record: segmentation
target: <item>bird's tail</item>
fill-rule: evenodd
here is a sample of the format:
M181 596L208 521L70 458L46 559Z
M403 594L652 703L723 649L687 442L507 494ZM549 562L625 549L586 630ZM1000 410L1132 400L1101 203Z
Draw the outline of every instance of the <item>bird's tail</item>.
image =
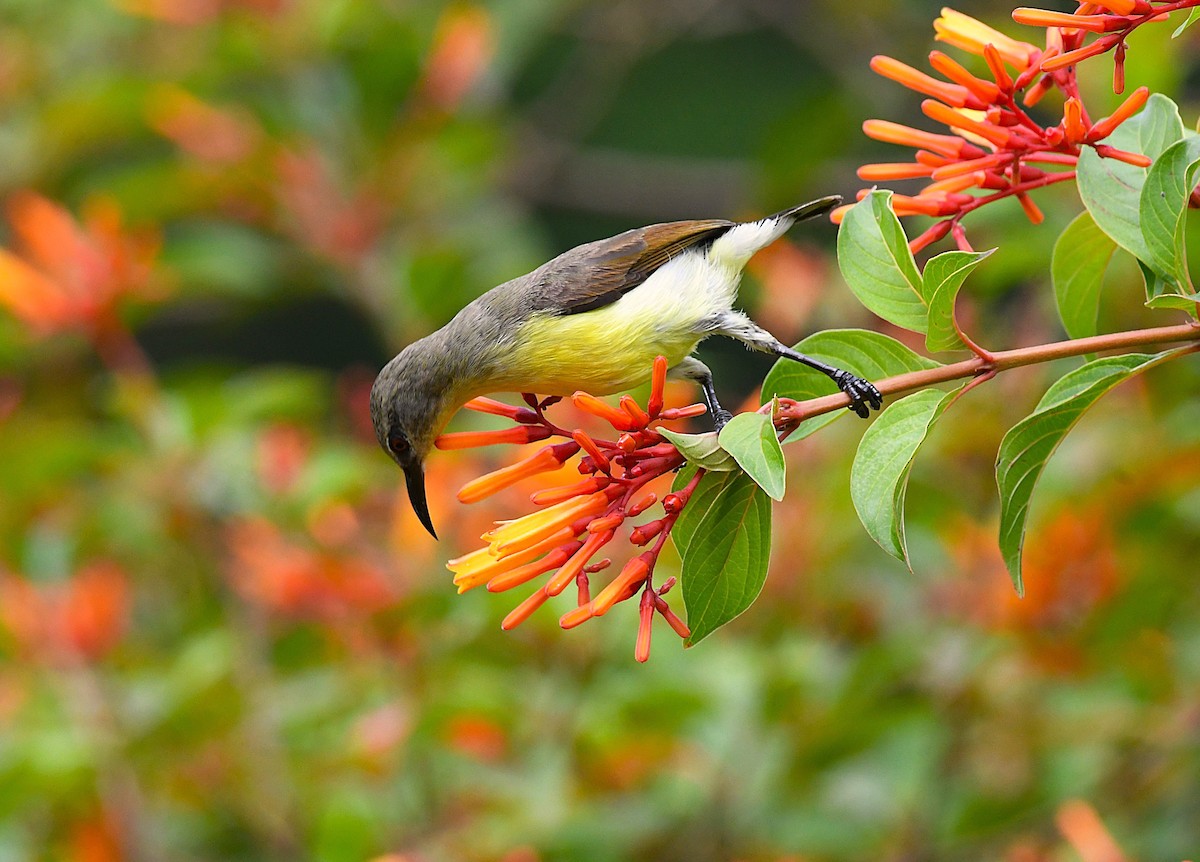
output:
M778 220L791 219L793 223L825 214L842 203L842 196L833 195L818 199L789 208L769 216L767 220Z
M757 221L738 224L719 236L712 244L708 252L708 259L736 272L741 270L753 254L780 237L798 220L810 218L827 212L842 202L840 196L830 196L791 208Z

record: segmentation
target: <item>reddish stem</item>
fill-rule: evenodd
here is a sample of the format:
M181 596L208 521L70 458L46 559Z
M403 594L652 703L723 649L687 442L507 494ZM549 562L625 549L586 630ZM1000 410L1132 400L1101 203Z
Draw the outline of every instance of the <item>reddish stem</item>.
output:
M1092 353L1191 341L1200 343L1200 323L1190 322L1177 325L1113 333L995 352L990 362L978 356L964 361L886 378L875 383L882 395L901 394L954 380L993 373L1019 367ZM800 401L781 399L777 414L783 421L781 428L788 435L805 419L847 407L851 401L844 392ZM770 409L767 404L761 411Z

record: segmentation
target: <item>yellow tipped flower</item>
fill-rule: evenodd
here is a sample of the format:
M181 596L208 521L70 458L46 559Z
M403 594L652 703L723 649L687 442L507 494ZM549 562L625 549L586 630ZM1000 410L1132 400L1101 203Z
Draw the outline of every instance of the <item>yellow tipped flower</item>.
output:
M558 568L564 563L582 546L582 542L570 542L553 549L543 558L498 575L487 582L488 592L501 592L524 583L540 575Z
M957 110L931 99L926 99L921 104L922 111L929 117L950 127L961 135L972 134L999 148L1006 148L1013 137L1013 133L1003 128L975 118L984 116L981 112Z
M607 491L598 491L585 497L575 498L533 512L520 518L505 522L483 534L481 538L490 544L491 555L502 557L521 550L532 545L583 516L601 511L609 501Z
M455 574L453 582L458 588L460 594L487 582L496 576L512 570L534 560L543 554L572 539L574 535L568 526L563 528L536 544L517 552L498 558L491 553L490 548L484 548L448 562L446 567Z
M939 18L934 21L936 39L981 56L985 45L992 44L1003 58L1019 71L1024 71L1031 63L1040 50L1031 44L1019 41L1005 35L972 17L944 6Z

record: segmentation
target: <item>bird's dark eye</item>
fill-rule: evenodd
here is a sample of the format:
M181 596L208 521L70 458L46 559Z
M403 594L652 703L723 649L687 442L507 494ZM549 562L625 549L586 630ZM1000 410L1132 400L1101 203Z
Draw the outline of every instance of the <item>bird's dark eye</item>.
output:
M391 452L398 456L406 454L410 448L409 442L403 434L398 432L392 432L388 438L388 445Z

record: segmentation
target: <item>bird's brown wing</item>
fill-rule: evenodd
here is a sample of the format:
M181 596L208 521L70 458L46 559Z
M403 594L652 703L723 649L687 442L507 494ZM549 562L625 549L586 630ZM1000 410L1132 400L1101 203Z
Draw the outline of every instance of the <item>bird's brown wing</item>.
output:
M610 304L645 281L654 271L687 249L711 241L736 224L726 220L709 219L657 224L633 230L573 249L548 264L542 273L539 309L565 315L590 311Z

